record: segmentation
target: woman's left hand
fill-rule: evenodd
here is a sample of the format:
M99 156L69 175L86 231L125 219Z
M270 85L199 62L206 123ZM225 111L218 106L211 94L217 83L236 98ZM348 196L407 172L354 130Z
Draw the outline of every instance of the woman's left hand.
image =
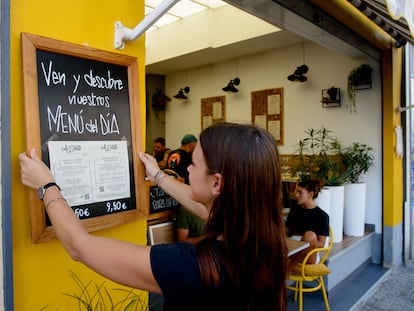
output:
M50 170L43 161L39 159L34 149L32 149L29 156L25 153L19 154L20 165L21 169L21 180L23 184L31 188L36 189L50 182L54 182L53 176Z

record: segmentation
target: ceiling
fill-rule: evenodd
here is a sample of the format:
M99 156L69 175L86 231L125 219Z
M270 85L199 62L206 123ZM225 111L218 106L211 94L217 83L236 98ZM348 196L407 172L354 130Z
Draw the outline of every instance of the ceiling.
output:
M255 38L234 43L216 48L207 48L191 53L172 58L158 62L146 65L146 74L156 74L165 75L174 72L181 71L210 64L238 58L244 56L254 54L273 49L296 44L308 40L303 37L286 30L283 30L261 36ZM182 2L195 2L198 4L202 3L206 9L213 10L229 4L215 0L211 1L207 0L201 1L186 1L182 0L170 9L166 15L170 14L174 16L179 16L176 21L187 16L182 9L178 10L176 6ZM171 22L172 18L163 16L167 19L163 21L163 17L158 20L158 27L164 25L168 25L167 20ZM147 6L154 1L145 0ZM146 14L150 13L151 9L146 8Z
M167 25L171 23L179 21L182 19L198 13L204 10L215 9L228 5L228 4L220 0L180 0L166 13L158 20L154 24L148 31L151 31L156 29ZM156 8L161 4L162 0L145 0L144 9L145 7L145 17L149 14Z
M156 74L165 75L174 72L182 71L210 64L238 58L243 56L250 55L285 46L296 44L305 41L304 38L287 31L278 32L235 43L218 48L211 48L200 50L196 52L183 55L159 62L146 65L146 74Z
M201 11L218 9L226 5L232 5L283 30L236 43L225 45L219 48L208 48L184 55L151 64L147 64L146 69L147 73L164 74L196 67L237 58L247 55L295 44L309 40L353 58L358 58L363 54L368 55L376 59L380 59L379 50L373 45L314 5L310 1L300 0L228 0L224 1L216 0L180 0L161 18L157 22L153 27L158 27L188 17ZM407 41L413 43L414 39L410 32L406 21L408 17L394 21L387 12L384 0L347 0L365 14L399 42ZM146 14L150 13L153 8L160 4L163 0L145 0Z

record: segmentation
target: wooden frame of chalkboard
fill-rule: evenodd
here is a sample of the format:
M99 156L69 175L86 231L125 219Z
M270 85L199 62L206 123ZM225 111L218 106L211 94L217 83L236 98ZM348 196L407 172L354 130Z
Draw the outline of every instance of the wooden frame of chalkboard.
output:
M145 170L138 157L138 151L143 148L140 106L139 101L138 64L135 57L110 52L27 33L21 33L22 45L26 144L27 150L34 148L54 173L56 181L63 180L62 191L74 211L82 221L89 232L112 227L134 220L145 219L142 209L148 201L148 193L145 183ZM29 190L31 233L33 243L45 242L54 239L56 235L46 213L42 202L37 197L36 191ZM78 158L68 157L68 150L78 152L83 148L90 152L79 153Z

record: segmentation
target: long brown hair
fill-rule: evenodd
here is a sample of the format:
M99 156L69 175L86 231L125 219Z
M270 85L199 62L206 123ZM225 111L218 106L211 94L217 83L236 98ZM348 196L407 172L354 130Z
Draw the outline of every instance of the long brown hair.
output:
M228 123L220 123L205 129L200 136L200 144L210 173L220 173L223 177L223 188L221 194L213 203L206 229L208 237L198 244L199 264L202 278L206 287L213 293L220 283L220 272L223 266L228 276L235 295L239 300L235 304L237 310L286 310L286 291L285 287L287 252L285 241L285 230L281 215L281 185L279 155L273 139L268 132L253 126ZM219 254L213 249L213 243L219 236L223 237L224 252Z

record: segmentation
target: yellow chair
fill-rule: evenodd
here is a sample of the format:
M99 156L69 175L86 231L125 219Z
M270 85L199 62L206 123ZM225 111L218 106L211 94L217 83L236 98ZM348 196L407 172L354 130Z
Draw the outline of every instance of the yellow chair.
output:
M302 263L297 264L293 269L288 279L295 282L294 286L288 284L287 288L295 292L295 301L297 300L297 296L299 293L299 311L302 311L303 307L303 293L318 291L320 288L323 294L326 310L330 311L329 304L323 277L332 271L324 264L332 248L333 242L333 237L332 228L329 228L329 243L327 247L321 248L316 248L312 250L307 254ZM321 257L319 263L315 264L306 264L310 257L313 253L321 253ZM304 282L313 282L308 286L304 288Z

